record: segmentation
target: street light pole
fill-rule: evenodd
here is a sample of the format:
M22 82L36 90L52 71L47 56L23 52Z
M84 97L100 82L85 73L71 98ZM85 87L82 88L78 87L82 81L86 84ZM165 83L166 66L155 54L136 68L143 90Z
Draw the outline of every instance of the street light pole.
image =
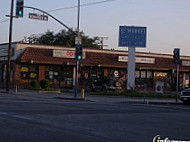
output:
M12 46L11 48L12 44L12 36L13 22L13 14L14 4L14 0L12 0L11 3L10 17L10 21L9 34L9 44L8 51L8 55L7 59L8 57L6 72L6 92L9 93L10 89L10 79L11 75L10 77L11 67L11 52Z
M78 0L78 9L77 24L77 34L78 40L76 49L77 48L79 48L80 42L79 43L80 35L80 0ZM73 97L77 98L78 83L78 68L79 62L80 61L76 60L76 65L75 80L75 96Z

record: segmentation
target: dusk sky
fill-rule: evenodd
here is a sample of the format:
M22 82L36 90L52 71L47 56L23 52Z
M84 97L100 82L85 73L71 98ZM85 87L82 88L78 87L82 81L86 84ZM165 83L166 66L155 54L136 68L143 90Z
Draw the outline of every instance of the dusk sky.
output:
M119 50L124 48L118 47L118 42L119 26L143 26L147 27L147 48L137 48L137 51L147 52L168 54L172 54L174 48L180 48L182 55L190 55L190 0L115 0L103 2L107 0L81 0L81 5L85 4L89 4L98 2L102 2L102 3L85 6L81 6L81 15L80 28L84 33L90 37L101 36L110 37L104 43L109 46L106 48L113 48ZM24 0L25 6L31 6L39 8L46 11L54 10L56 11L49 12L68 26L72 28L77 28L77 9L73 6L77 6L78 0ZM14 19L13 36L13 41L18 41L33 34L39 34L43 33L48 30L53 31L56 33L65 28L54 20L50 18L48 22L36 20L28 19L28 13L36 13L39 11L34 11L30 9L24 9L24 18ZM10 13L11 0L1 0L0 13L0 43L8 43L9 21L3 21L8 19L5 15ZM65 9L69 7L73 7L73 8ZM125 49L127 50L127 46Z

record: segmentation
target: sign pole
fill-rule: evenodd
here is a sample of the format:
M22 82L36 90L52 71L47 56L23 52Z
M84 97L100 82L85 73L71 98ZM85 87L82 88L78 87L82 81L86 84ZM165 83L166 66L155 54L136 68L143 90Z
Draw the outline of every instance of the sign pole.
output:
M136 60L135 56L136 52L136 47L146 47L146 34L147 28L145 27L126 26L120 26L119 29L119 46L122 47L128 47L128 69L127 86L127 90L134 90L135 88L135 64Z
M135 47L129 47L128 50L128 73L127 86L127 90L134 90L135 88L135 57L136 51Z

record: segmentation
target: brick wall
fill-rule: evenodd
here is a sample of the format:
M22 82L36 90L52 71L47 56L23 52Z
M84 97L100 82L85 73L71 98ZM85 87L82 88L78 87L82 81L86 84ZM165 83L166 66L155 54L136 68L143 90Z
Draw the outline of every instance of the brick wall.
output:
M39 81L43 79L45 79L45 66L39 65L39 69L38 80Z
M15 71L15 82L17 83L21 81L20 78L20 65L18 64L16 64Z

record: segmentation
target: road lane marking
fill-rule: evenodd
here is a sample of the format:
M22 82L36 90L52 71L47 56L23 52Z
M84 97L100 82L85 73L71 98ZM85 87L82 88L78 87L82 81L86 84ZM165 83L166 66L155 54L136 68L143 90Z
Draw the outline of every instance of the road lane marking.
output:
M190 110L190 108L184 106L184 107L168 106L164 105L162 105L148 104L136 104L134 105L138 106L151 107L149 106L153 107L162 108L166 108L179 109L186 110Z

